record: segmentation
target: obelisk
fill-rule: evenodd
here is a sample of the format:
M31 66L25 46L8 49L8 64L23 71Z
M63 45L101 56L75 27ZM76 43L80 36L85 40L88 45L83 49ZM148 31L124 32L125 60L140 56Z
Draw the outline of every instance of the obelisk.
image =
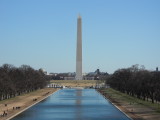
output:
M77 43L76 58L76 75L75 79L78 80L82 80L83 76L82 78L82 20L80 15L79 14L77 21Z

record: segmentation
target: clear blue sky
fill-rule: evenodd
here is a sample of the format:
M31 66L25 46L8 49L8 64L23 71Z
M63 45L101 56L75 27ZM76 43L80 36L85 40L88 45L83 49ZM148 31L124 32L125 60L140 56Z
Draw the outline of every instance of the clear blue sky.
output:
M98 67L102 71L111 73L120 68L129 67L134 64L144 65L146 69L153 70L160 65L160 0L0 0L0 65L7 63L12 64L18 67L23 64L29 65L36 69L43 68L49 72L75 72L76 49L77 19L79 12L82 16L83 28L83 72L95 71Z

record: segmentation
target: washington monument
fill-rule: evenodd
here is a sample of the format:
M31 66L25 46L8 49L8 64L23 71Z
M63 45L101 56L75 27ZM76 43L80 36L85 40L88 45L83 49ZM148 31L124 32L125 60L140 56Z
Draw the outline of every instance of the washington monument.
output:
M77 21L77 43L76 58L76 75L75 79L78 80L82 80L83 79L82 74L82 20L80 15L79 14Z

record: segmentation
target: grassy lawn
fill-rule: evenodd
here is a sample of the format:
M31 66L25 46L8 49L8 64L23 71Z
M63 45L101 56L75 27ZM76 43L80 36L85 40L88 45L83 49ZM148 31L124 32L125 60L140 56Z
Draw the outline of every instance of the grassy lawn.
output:
M67 86L73 86L71 87L75 86L79 86L83 87L90 86L95 86L96 84L100 84L104 82L100 80L52 80L49 82L56 84Z
M87 83L85 84L90 83L96 83L100 82L101 83L103 81L99 80L51 80L51 83L78 83L76 82L81 83Z
M39 89L28 93L24 93L18 96L8 99L7 99L0 101L0 104L3 104L7 102L7 103L14 102L21 100L23 96L24 98L27 97L34 96L43 94L44 92L49 90L49 88L45 88L43 89Z
M118 101L127 102L127 103L136 105L141 106L145 106L153 109L157 111L158 112L160 112L160 104L158 103L154 103L154 104L149 101L145 101L134 97L128 95L124 93L122 93L111 88L107 88L107 89L102 90L106 93L112 98Z

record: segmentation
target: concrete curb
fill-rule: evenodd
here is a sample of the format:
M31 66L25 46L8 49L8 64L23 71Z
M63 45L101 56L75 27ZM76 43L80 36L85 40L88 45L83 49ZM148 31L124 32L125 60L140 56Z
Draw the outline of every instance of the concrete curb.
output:
M99 94L105 98L106 101L106 99L114 106L121 112L131 120L133 120L131 117L121 110L118 106L111 102L108 98L103 95L98 91L96 90Z
M26 110L35 105L43 100L47 98L55 93L61 89L59 89L57 90L51 94L50 94L47 96L46 96L42 99L36 102L29 106L25 108L19 112L8 118L5 120L9 120L13 118Z

